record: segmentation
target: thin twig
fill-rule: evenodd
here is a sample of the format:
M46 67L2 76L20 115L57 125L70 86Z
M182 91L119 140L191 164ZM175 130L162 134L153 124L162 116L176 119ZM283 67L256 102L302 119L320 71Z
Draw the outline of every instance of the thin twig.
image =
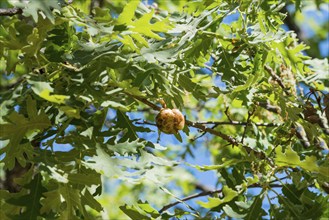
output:
M224 112L230 122L232 122L232 119L230 117L228 112L229 108L230 107L226 107L225 112Z
M201 135L197 136L192 139L191 140L191 141L195 141L200 138L204 136L207 132L203 132ZM214 129L218 126L220 125L215 124L210 128L213 129ZM202 124L201 122L200 124Z
M216 136L218 136L227 141L233 145L237 146L239 143L236 139L219 131L209 128L202 124L198 124L194 122L187 120L186 121L186 125L197 128L205 132L207 132Z
M155 126L158 126L154 123L152 123L145 120L142 121L144 122L138 122L138 121L134 123L137 124L141 124L139 125L144 124Z
M254 113L255 112L255 108L251 111L252 112L248 111L248 115L246 124L244 130L241 140L242 145L243 144L245 136L246 136L246 132L247 132L248 125L250 122L251 117Z
M149 112L154 109L151 109L147 107L145 108L140 108L136 110L139 112Z
M278 178L281 180L283 180L289 178L289 176L285 176L285 177ZM277 182L279 180L276 179L269 182L270 183Z
M284 186L281 184L269 184L268 187L271 188L280 188ZM253 184L247 187L250 188L254 188L263 187L263 185L262 185L256 183L254 184ZM264 185L264 187L265 186L267 185Z

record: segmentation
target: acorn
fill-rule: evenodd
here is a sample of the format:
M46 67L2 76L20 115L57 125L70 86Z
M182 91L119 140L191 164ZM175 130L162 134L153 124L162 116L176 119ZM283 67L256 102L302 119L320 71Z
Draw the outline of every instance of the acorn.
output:
M167 134L176 134L178 131L183 129L185 124L185 119L183 115L178 109L162 108L156 117L156 124L160 131L161 131Z

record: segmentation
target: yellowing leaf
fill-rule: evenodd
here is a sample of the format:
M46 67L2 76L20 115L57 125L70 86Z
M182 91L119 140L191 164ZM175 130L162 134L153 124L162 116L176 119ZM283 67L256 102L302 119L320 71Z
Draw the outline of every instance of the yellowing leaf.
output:
M134 16L136 10L140 2L138 1L130 1L125 7L123 10L123 11L119 16L117 20L117 22L119 25L123 24L127 24L131 23L132 20Z
M59 104L64 104L66 99L70 98L68 97L70 96L58 95L50 95L50 91L46 89L42 91L39 95L41 97L47 100L48 101L53 102Z
M45 82L41 82L29 80L27 80L32 86L32 91L33 89L34 93L38 95L42 98L48 101L53 102L59 104L64 104L67 98L68 100L69 96L62 95L51 94L49 94L54 92L54 90L50 85L49 83Z

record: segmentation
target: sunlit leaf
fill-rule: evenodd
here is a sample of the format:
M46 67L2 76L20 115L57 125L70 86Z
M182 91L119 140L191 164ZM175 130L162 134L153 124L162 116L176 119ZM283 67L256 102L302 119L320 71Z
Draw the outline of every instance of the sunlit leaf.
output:
M70 96L63 95L51 94L54 90L50 85L49 83L45 82L40 82L30 81L28 82L32 84L32 90L38 95L42 98L48 101L53 102L59 104L64 104L65 102L69 97Z
M224 186L222 191L223 195L223 199L215 198L211 198L213 197L208 198L208 202L204 202L198 201L197 203L203 207L206 208L213 208L231 201L232 200L237 196L239 195L238 192L237 192L230 188L226 186Z
M319 173L324 176L328 178L329 176L329 167L323 166L319 166L317 163L317 158L314 156L306 156L304 160L301 160L299 156L296 151L295 151L290 147L286 148L285 152L282 152L282 147L280 146L276 148L275 153L276 151L276 156L275 160L276 164L280 166L301 167L301 168L310 172L314 172Z

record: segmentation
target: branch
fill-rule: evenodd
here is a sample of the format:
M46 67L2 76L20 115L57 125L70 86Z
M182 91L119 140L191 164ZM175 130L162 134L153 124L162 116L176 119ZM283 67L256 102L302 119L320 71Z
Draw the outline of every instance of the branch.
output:
M186 120L186 125L194 127L206 132L213 134L222 138L230 143L234 145L238 145L238 141L231 137L218 131L211 129L207 127L202 124L198 124L188 120ZM139 100L140 101L154 109L160 111L161 109L162 108L154 104L143 98L126 93L127 94L135 99Z
M248 124L252 123L257 126L271 127L275 127L280 126L280 124L274 123L255 123L251 122L247 123L248 122L231 121L199 121L194 123L201 124L207 124L220 125L224 125L241 126L246 126Z
M162 213L172 207L183 202L196 198L205 196L210 195L212 195L216 193L222 193L222 189L218 189L214 190L205 191L192 195L188 196L183 198L178 201L174 202L164 206L164 207L159 210L159 213ZM267 186L271 188L283 187L283 185L279 184L271 184ZM254 184L247 187L250 188L254 188L263 187L262 185L258 184Z
M207 132L216 136L220 137L228 142L234 146L236 146L240 145L249 153L254 152L255 156L259 158L259 159L263 159L266 157L264 153L262 152L255 151L255 150L245 145L241 144L234 138L221 132L205 126L206 125L196 123L188 120L185 121L185 122L187 126L189 126L197 128L205 132ZM126 93L126 94L135 99L149 106L153 109L159 111L162 109L162 108L150 102L144 98L143 98Z
M209 128L202 124L198 124L194 122L187 120L186 121L186 125L189 126L197 128L205 132L207 132L216 136L220 137L225 140L229 142L231 144L236 146L239 145L239 142L235 139L234 138L219 131Z
M281 108L277 106L272 105L268 102L259 102L256 104L263 108L269 111L277 114L281 114Z
M266 65L265 64L264 68L272 77L279 85L283 90L285 94L289 96L290 95L286 88L285 87L280 77L277 75L276 74L273 69Z
M234 138L221 132L205 126L204 125L195 123L188 120L186 120L186 125L197 128L205 132L207 132L216 136L220 137L228 142L234 146L238 146L239 145L241 146L249 153L253 152L256 157L260 159L262 159L266 158L266 155L262 152L255 151L255 150L251 148L246 145L240 143Z
M203 192L188 196L179 200L179 201L174 202L164 206L160 211L159 209L159 213L161 213L178 204L182 203L182 202L190 200L196 198L205 196L210 195L217 193L221 193L222 191L222 189L216 189L218 190L207 191L203 191Z
M202 184L203 183L197 183L199 182L195 183L195 188L198 190L205 192L211 191L214 189L211 189L211 188L207 186Z
M284 176L286 177L282 177L278 179L273 180L269 182L270 184L278 181L284 180L290 177L288 176Z
M18 8L0 8L0 16L13 16L17 14L21 14L23 13L22 9Z
M226 107L225 112L224 112L230 122L232 122L232 120L230 116L228 110L229 112L229 107Z
M192 141L195 141L200 138L204 136L207 132L203 132L202 134L193 138ZM229 108L230 107L226 107L225 113L229 121L232 122L231 118L230 117L228 112ZM214 124L211 128L211 129L215 129L218 125L219 127L219 124ZM202 124L201 122L200 124Z
M139 125L145 124L153 126L157 126L155 123L149 122L145 120L142 121L144 122L140 122L136 121L135 124L141 124Z
M195 141L200 138L204 136L207 132L203 132L202 134L191 139L191 141ZM212 129L214 129L219 125L215 124L210 128Z
M219 125L224 125L241 126L246 126L248 122L230 121L198 121L194 123L196 124L200 124L202 125L209 124L218 126ZM280 124L274 123L253 123L253 124L257 126L272 127L276 127L280 126ZM144 122L134 122L137 124L145 124L149 125L156 126L156 124L145 120L142 121ZM149 107L144 110L138 110L141 111L150 111ZM253 122L249 122L248 124L250 124ZM213 130L213 127L212 128Z
M310 141L309 141L306 133L304 129L301 125L297 123L295 125L294 123L290 126L295 129L297 138L299 139L304 148L309 148L311 145Z

